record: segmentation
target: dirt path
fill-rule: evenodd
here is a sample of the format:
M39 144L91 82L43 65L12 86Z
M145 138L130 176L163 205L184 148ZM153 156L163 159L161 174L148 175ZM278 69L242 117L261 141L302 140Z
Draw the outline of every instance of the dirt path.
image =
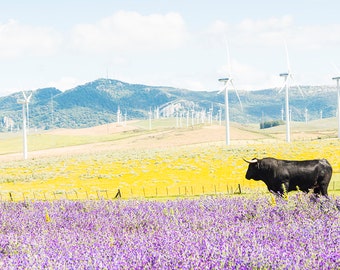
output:
M28 158L33 159L46 157L67 156L114 151L120 151L137 149L160 149L169 148L187 145L193 145L211 143L219 143L223 144L225 140L225 128L220 126L207 126L205 127L200 127L184 129L173 129L162 131L156 131L152 133L148 133L136 134L135 136L119 140L104 142L93 143L89 144L34 151L28 153ZM107 134L107 129L111 130L111 133L122 132L128 130L133 130L133 127L119 127L118 129L113 126L102 126L93 128L73 130L60 129L48 132L48 134L69 135L84 135L89 136L94 135ZM237 128L232 126L231 131L231 136L232 144L241 144L246 143L252 140L266 139L266 136ZM21 160L23 157L22 153L0 155L0 161L4 161Z
M65 147L29 152L27 157L30 159L42 158L46 157L69 156L103 152L145 149L161 149L192 145L214 143L218 143L222 145L225 143L225 126L214 125L208 126L189 128L176 128L164 130L156 130L153 132L137 132L131 137L118 140ZM257 143L275 143L286 140L284 132L276 131L272 133L264 132L262 133L255 129L240 125L230 126L231 142L232 145L245 145ZM84 136L90 136L107 135L134 130L138 130L138 127L134 126L134 122L129 122L128 125L122 125L108 124L95 127L80 129L59 129L46 132L46 134L59 135ZM302 132L291 135L293 139L304 140L316 139L320 136L320 132ZM22 160L24 154L20 153L0 155L0 161L5 161Z

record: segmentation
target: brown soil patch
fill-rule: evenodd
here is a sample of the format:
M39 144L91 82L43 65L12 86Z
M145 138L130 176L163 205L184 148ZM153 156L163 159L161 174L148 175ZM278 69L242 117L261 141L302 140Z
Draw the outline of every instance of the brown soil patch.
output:
M36 158L56 156L68 156L103 152L145 149L160 149L176 147L180 146L217 143L223 145L225 144L225 126L212 125L214 126L207 126L188 128L160 130L156 130L148 132L137 132L131 137L114 141L94 143L90 144L66 147L36 151L28 153L29 159ZM242 145L258 143L274 143L285 140L285 132L280 132L271 133L267 132L261 132L255 128L246 127L241 125L236 124L230 127L231 141L231 145ZM60 129L47 132L46 134L83 136L102 135L106 135L134 130L138 130L138 127L134 126L134 122L129 122L128 125L124 125L108 124L95 127L80 129ZM316 139L320 136L321 132L301 132L292 134L292 140L307 140ZM22 153L17 153L0 156L0 161L18 160L22 159Z

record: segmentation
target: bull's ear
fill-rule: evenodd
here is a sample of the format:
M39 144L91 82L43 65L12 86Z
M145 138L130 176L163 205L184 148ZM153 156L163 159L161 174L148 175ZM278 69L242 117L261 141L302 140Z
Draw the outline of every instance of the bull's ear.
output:
M255 158L251 160L250 161L245 159L244 157L243 159L244 161L250 164L253 164L258 162L259 161Z

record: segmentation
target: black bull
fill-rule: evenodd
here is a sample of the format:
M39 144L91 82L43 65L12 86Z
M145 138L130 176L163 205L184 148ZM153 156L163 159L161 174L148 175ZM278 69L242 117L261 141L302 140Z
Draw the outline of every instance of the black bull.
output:
M308 192L312 188L316 194L328 195L327 190L332 174L332 167L326 159L320 159L300 161L295 161L281 160L273 158L264 158L262 159L253 159L250 161L244 160L249 163L248 169L246 175L246 179L262 180L267 186L268 190L274 192L282 194L286 191L287 192L298 189L304 192Z

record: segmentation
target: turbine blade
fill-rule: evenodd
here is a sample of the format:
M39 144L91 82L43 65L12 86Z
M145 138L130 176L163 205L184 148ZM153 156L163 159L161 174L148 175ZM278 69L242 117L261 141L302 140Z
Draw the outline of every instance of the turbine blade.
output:
M285 83L280 89L278 92L278 94L279 92L280 94L285 87Z
M229 81L229 80L225 82L224 83L223 88L217 93L219 94L226 91L227 85Z
M32 96L33 92L32 91L28 97L27 98L28 103L29 102Z
M284 88L285 90L285 88L287 84L287 77L286 77L282 86L278 92L279 93L281 93Z
M297 85L297 89L298 88L301 95L303 98L305 96L303 91L299 85Z
M227 73L228 77L231 77L232 71L231 61L230 56L229 43L225 35L224 37L224 41L226 49L227 65L227 70L228 68Z
M227 49L226 47L227 51L227 57L228 65L229 73L229 77L233 76L232 75L232 67L231 63L230 54L229 46L228 42L226 43Z
M286 54L286 59L287 63L288 73L292 72L291 71L289 56L287 43L285 39L284 41Z
M230 80L230 82L234 91L235 91L240 104L241 109L243 112L243 106L239 95L237 90L236 89L234 85L233 80Z
M332 62L331 64L333 67L337 75L339 75L340 73L340 71L336 64Z
M295 85L298 89L302 97L304 97L304 93L300 86L297 84L296 83L295 79L293 74L288 75L290 76Z

